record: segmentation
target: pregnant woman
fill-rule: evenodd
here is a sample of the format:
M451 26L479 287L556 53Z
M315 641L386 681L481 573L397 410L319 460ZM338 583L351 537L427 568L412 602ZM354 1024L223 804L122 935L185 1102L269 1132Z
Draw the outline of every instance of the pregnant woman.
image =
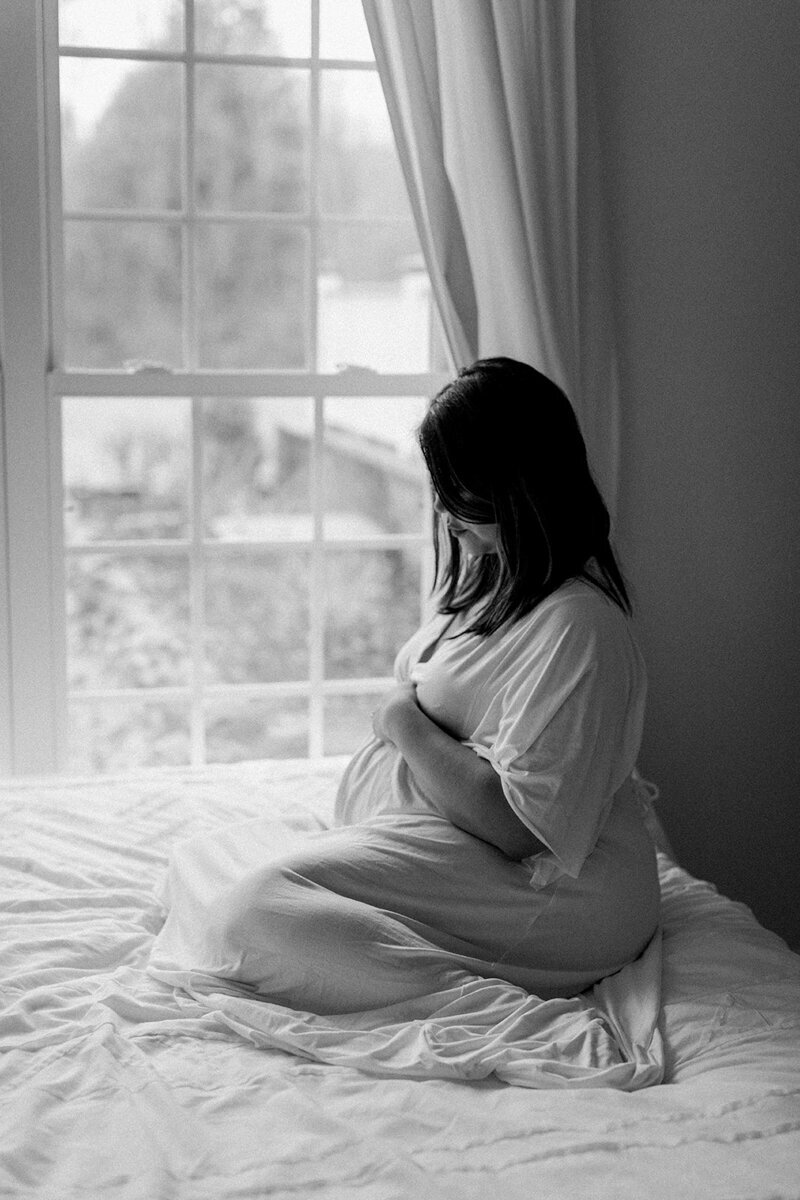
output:
M637 958L658 924L659 894L655 854L640 799L643 788L635 772L645 701L645 672L629 626L629 598L609 542L609 515L591 475L575 414L562 391L530 366L497 357L476 362L434 398L418 433L435 497L438 611L397 654L394 687L375 711L373 734L348 765L338 793L334 828L306 835L291 851L258 863L221 891L207 916L189 968L246 986L250 996L312 1014L362 1013L462 986L465 980L502 980L542 999L574 996ZM178 912L165 932L167 947L189 915Z

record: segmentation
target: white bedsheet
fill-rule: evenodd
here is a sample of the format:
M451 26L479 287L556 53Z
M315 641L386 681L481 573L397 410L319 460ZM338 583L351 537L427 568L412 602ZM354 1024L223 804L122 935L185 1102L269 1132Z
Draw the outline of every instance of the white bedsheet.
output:
M0 789L0 1051L0 1196L190 1198L194 1200L263 1197L473 1197L705 1198L800 1197L800 960L745 910L662 859L664 962L662 1029L666 1059L666 1083L631 1094L614 1090L532 1091L488 1078L469 1082L369 1077L349 1066L312 1062L241 1037L222 1014L148 977L144 968L161 919L156 891L174 841L269 812L290 829L316 828L329 819L341 761L319 764L266 764L156 772L134 779L19 783Z

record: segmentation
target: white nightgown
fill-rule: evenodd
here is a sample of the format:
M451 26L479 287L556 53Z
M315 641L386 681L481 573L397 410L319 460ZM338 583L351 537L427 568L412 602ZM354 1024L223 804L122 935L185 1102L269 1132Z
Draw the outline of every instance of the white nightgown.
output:
M546 873L552 878L555 867L577 877L619 790L634 772L642 731L646 690L645 668L623 612L597 589L579 580L559 589L523 619L489 637L457 633L470 623L463 617L436 616L406 643L395 660L396 681L415 683L420 706L438 724L492 764L500 776L506 798L518 817L550 848ZM384 812L402 810L434 812L396 748L372 736L350 762L337 797L337 824L349 825ZM541 879L543 864L531 861Z
M635 772L646 690L643 664L624 613L591 584L576 580L557 590L528 615L488 637L459 632L468 622L439 615L413 636L396 657L395 678L416 683L419 703L428 716L495 767L509 805L548 849L520 863L450 823L429 805L398 750L372 736L350 762L338 793L334 828L298 837L278 849L256 821L188 843L174 854L165 895L169 913L150 960L152 974L198 995L242 993L248 997L247 1034L316 1057L402 1074L500 1074L497 1027L535 1030L537 1087L542 1085L542 1027L558 1004L581 1026L551 1038L559 1080L593 1074L607 1084L626 1061L618 1087L654 1082L658 967L650 950L644 1034L630 1034L629 980L644 978L631 964L651 942L658 923L659 893L654 846L644 824L644 787ZM440 1043L442 1012L452 1021L454 999L462 1020L466 1004L472 1035L459 1041L459 1068L442 1067L443 1050L432 1053L430 1031L420 1052L413 1029L436 1015ZM567 1000L611 975L618 1015L587 1010L586 999ZM350 1044L369 1030L370 1050ZM597 1051L597 1029L602 1025L608 1046ZM392 1030L376 1040L376 1024ZM417 1059L405 1043L416 1039Z

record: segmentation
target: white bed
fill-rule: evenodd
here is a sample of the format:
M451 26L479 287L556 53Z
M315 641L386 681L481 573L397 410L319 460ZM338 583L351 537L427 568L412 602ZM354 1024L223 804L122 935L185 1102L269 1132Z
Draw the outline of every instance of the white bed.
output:
M662 1031L666 1052L666 1082L632 1093L607 1088L545 1092L486 1080L386 1079L256 1046L197 1003L179 997L145 973L149 952L162 918L156 895L172 843L222 825L274 813L276 821L304 830L328 823L342 759L162 771L115 779L26 781L0 787L0 912L2 916L0 1046L0 1196L70 1199L80 1196L228 1200L235 1198L459 1198L703 1198L800 1198L800 959L748 913L661 856L664 944Z

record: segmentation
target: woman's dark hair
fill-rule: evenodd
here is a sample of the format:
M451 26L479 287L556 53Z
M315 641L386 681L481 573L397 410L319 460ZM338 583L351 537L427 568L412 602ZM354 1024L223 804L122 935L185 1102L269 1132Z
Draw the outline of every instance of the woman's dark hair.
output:
M462 371L434 397L417 433L434 490L444 508L458 519L479 524L498 524L500 552L465 561L457 539L435 518L434 538L436 557L435 587L439 589L439 612L456 613L478 607L469 631L489 635L506 622L520 618L568 580L579 577L592 583L630 615L631 606L626 586L609 540L610 517L589 467L584 441L573 409L561 388L532 367L510 358L481 359Z

